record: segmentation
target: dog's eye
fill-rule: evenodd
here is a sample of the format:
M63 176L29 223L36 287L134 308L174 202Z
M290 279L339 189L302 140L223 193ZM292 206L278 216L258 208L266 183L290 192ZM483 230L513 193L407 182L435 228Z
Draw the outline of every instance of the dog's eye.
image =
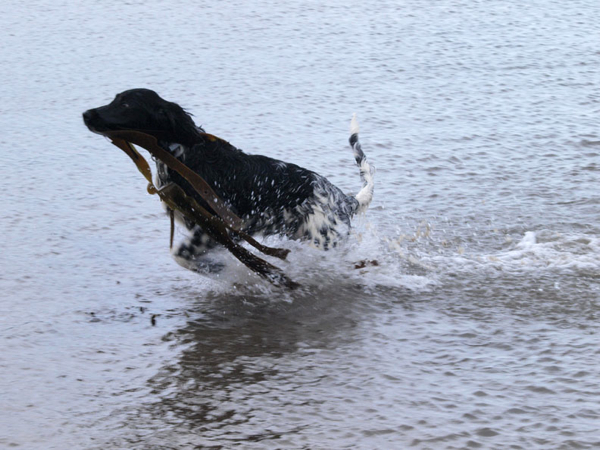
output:
M131 106L127 103L123 103L120 105L124 108L128 108Z

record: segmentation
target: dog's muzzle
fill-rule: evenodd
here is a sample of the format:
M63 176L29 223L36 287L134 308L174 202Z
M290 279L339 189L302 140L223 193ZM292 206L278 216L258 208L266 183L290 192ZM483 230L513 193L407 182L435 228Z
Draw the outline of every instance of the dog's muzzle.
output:
M87 126L90 131L97 133L101 131L105 131L106 130L101 128L103 127L99 127L98 121L99 119L99 115L95 109L91 109L84 112L82 116L83 116L83 120L85 125Z

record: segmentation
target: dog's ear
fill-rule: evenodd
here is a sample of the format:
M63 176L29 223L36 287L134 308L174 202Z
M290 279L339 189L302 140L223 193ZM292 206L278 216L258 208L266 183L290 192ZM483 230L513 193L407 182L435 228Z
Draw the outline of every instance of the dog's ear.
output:
M167 124L174 140L182 140L181 144L191 140L198 134L197 128L190 114L185 111L185 110L175 103L165 102L165 104L158 109L159 123Z

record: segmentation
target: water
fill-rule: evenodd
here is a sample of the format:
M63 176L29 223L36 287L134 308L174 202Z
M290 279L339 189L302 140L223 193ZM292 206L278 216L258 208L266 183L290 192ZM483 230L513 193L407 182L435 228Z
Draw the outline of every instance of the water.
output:
M599 34L600 6L593 0L479 1L326 2L104 2L8 1L0 4L2 70L0 117L3 196L0 268L0 447L32 449L90 448L157 449L183 448L314 449L597 448L600 444L600 367L599 363L600 235ZM168 220L131 162L107 141L83 128L81 112L109 101L119 90L147 86L190 110L199 124L243 149L295 162L325 175L346 191L357 191L361 184L346 141L350 117L357 111L364 150L377 169L375 200L343 251L324 255L295 243L276 243L293 248L290 263L277 263L304 288L291 294L272 288L229 259L229 269L218 279L203 278L179 268L168 256ZM355 261L376 259L380 265L355 270Z

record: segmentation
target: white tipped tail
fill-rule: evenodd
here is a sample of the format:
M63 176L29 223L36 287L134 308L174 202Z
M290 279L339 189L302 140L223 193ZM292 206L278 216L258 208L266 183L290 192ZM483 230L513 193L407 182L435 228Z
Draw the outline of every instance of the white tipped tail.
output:
M356 113L354 113L351 120L350 133L351 135L360 133L359 132L359 128L358 121L356 115Z
M360 169L360 175L363 182L363 187L355 197L358 202L358 205L355 211L356 214L364 213L367 209L373 197L374 189L374 183L373 176L375 172L374 168L368 162L366 157L363 152L358 138L359 128L358 121L355 114L354 114L351 121L350 131L351 135L349 141L353 151L356 162Z

